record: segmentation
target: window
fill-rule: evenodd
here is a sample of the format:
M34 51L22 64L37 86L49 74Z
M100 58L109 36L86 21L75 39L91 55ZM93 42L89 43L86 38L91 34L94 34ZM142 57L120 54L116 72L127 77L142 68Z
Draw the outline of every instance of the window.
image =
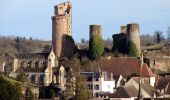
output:
M99 85L95 85L95 90L99 90Z
M47 61L42 61L43 68L44 67L48 66L47 65Z
M88 89L91 90L93 89L93 85L92 84L88 84Z
M95 81L99 81L98 77L97 79L96 77Z
M88 84L88 88L90 91L91 87L90 84Z
M107 85L107 88L110 89L110 85Z
M27 64L27 68L28 66L30 69L32 62L33 61L29 61Z
M40 75L39 79L39 83L42 84L43 84L44 77L43 73L42 75Z
M156 65L156 60L154 58L154 65Z
M96 93L96 97L100 96L98 95L100 94Z
M88 77L87 81L92 81L92 77Z
M35 64L35 68L38 68L39 66L39 61L36 61Z
M32 75L31 78L31 82L34 83L35 83L35 75Z

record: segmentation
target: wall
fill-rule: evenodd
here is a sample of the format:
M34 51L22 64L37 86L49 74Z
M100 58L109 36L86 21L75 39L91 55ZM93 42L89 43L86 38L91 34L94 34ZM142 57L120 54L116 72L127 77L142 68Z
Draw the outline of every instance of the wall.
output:
M115 81L103 81L102 84L102 92L105 92L114 93L115 83Z
M149 58L150 62L150 64L151 68L158 69L162 71L169 72L170 72L170 57L166 56L154 56L156 57L151 57Z

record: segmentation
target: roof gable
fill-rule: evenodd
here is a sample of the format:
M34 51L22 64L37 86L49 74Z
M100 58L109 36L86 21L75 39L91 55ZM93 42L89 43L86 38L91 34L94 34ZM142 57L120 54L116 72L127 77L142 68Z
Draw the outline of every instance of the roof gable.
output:
M146 63L145 62L142 66L140 73L142 77L155 77L155 73L154 75L151 69L150 69Z

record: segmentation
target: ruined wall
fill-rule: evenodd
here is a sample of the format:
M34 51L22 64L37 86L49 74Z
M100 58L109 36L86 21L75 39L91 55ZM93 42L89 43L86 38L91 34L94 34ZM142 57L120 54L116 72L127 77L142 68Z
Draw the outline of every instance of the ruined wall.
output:
M131 23L133 24L128 24L127 27L127 37L128 41L132 41L136 46L139 52L141 51L140 41L140 37L139 24L135 23Z
M158 69L165 72L170 72L170 57L164 56L160 57L162 56L155 57L157 56L153 57L148 58L150 59L150 66L155 69Z
M127 26L121 26L120 29L120 33L125 33L126 35L127 30Z
M70 43L67 43L71 41L67 41L67 38L65 37L71 37L72 35L72 7L71 2L64 2L64 3L57 5L53 8L55 8L55 16L52 17L52 44L55 55L58 57L70 55L72 55L73 51L74 44ZM66 51L67 48L67 53Z
M126 34L122 33L118 34L116 34L112 35L113 41L113 45L112 50L113 52L118 51L120 53L124 54L128 53L127 42L127 38Z

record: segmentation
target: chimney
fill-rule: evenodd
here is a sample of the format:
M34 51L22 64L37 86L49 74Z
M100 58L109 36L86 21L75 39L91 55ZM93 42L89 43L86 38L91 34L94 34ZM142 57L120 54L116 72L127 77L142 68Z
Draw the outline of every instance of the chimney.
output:
M113 73L111 73L111 78L110 76L112 82L113 80Z

